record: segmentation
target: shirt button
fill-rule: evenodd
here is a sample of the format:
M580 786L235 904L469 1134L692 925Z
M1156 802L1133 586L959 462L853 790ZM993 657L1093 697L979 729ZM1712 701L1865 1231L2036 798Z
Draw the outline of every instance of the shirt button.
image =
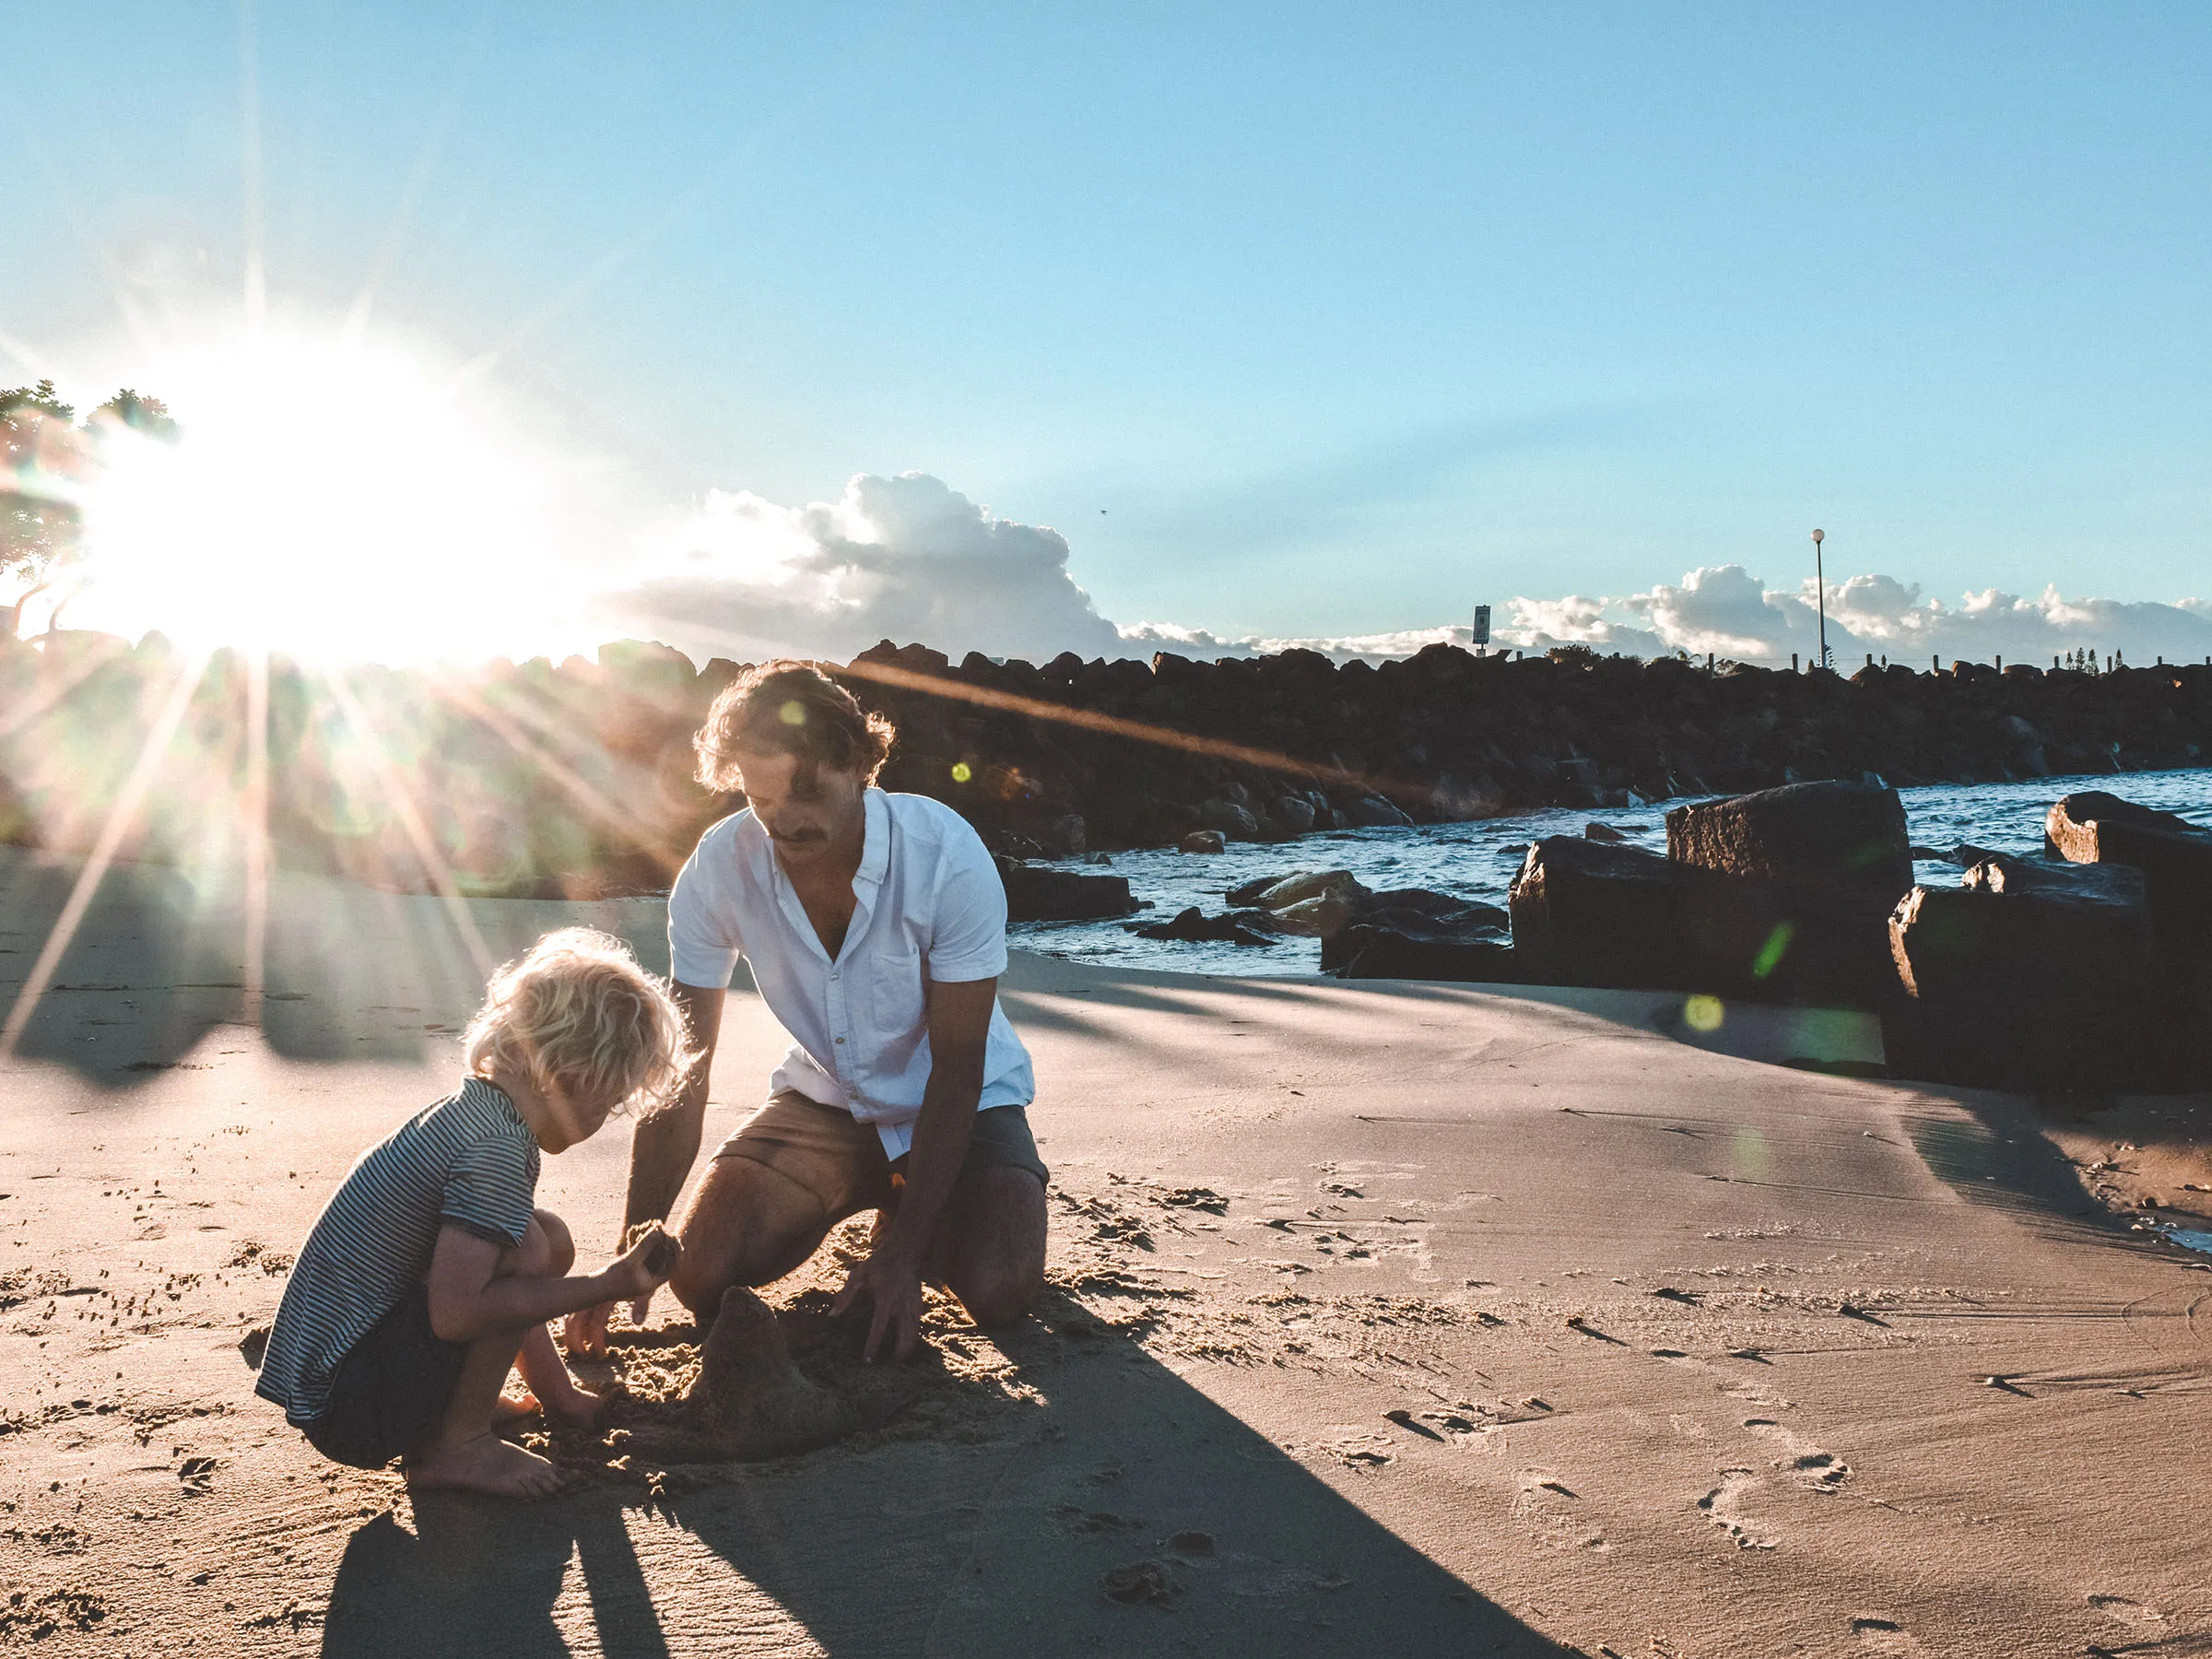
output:
M843 1036L840 1036L835 1039L835 1042L840 1045L843 1045L847 1041Z

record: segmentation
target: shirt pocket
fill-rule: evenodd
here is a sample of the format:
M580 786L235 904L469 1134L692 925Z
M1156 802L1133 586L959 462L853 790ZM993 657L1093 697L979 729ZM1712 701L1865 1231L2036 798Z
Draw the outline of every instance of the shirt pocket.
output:
M925 1016L924 969L920 949L908 946L903 948L885 951L871 958L865 977L871 1020L879 1038L892 1042L923 1028Z

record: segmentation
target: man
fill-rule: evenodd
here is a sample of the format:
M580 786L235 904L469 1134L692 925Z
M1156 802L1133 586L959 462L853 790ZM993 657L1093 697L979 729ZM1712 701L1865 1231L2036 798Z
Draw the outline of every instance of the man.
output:
M866 1297L873 1310L863 1357L908 1356L917 1341L924 1277L947 1285L979 1325L1000 1325L1024 1316L1042 1281L1047 1176L1025 1116L1034 1086L1030 1058L996 1003L996 982L1006 965L1004 888L975 830L940 802L874 788L894 731L813 666L777 661L749 672L718 696L695 741L701 783L745 794L748 807L707 830L671 892L668 924L675 990L702 1058L677 1103L635 1128L625 1228L667 1217L696 1158L726 987L741 953L767 1006L795 1041L771 1082L771 1099L715 1154L675 1225L684 1250L670 1288L693 1313L711 1318L728 1287L765 1285L803 1265L836 1223L866 1208L879 1212L870 1253L837 1295L838 1312ZM611 1303L570 1320L571 1347L601 1347Z

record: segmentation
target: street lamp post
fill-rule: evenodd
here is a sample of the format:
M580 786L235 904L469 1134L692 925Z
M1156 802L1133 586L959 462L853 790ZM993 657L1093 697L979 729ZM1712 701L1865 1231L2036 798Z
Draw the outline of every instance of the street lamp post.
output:
M1825 588L1821 557L1824 531L1816 527L1810 535L1816 552L1816 570L1817 601L1819 621L1819 665L1827 669L1830 665L1825 632Z

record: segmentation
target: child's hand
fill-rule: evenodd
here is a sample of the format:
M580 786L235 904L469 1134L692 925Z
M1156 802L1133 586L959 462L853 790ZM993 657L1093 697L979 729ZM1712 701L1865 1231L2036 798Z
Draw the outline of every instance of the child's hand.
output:
M606 1270L606 1279L612 1295L609 1300L639 1301L648 1298L672 1277L681 1258L681 1243L659 1227L643 1230L625 1253Z

